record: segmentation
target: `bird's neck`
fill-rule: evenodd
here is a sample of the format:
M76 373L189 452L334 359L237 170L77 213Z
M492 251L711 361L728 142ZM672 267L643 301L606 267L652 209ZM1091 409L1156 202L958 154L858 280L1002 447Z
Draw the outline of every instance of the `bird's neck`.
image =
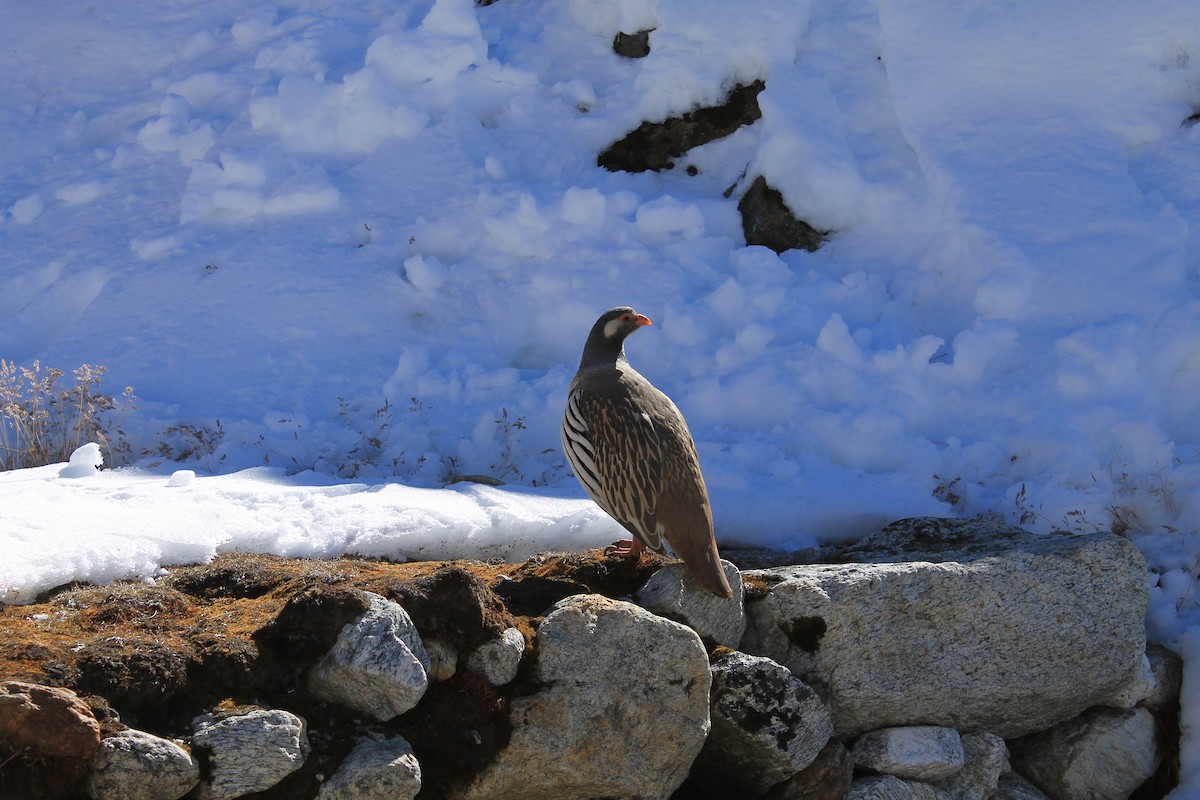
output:
M579 368L581 370L592 368L612 368L618 365L628 363L623 346L623 342L607 338L602 335L598 336L594 333L589 338L584 349Z

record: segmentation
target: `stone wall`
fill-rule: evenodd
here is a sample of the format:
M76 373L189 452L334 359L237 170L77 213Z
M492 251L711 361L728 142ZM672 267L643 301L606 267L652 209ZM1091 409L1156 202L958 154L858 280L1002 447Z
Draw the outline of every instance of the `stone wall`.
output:
M470 646L459 619L429 611L434 600L418 592L381 594L348 587L302 592L254 635L259 651L246 654L278 683L270 704L221 703L198 711L179 731L142 730L111 715L98 721L94 696L84 703L72 689L11 680L0 684L0 797L89 797L99 800L258 798L453 798L457 800L624 798L803 798L1082 799L1162 796L1162 776L1177 756L1170 726L1178 695L1179 661L1165 650L1146 651L1143 622L1147 596L1146 564L1131 543L1116 535L1038 536L991 522L904 520L820 563L740 571L726 564L736 597L721 601L694 586L682 564L666 565L628 599L604 598L583 581L500 574L474 612L512 621ZM505 618L500 597L512 610L542 596L549 607ZM464 578L439 583L442 593L479 592ZM478 721L452 727L450 716L478 714ZM459 740L432 744L452 728Z

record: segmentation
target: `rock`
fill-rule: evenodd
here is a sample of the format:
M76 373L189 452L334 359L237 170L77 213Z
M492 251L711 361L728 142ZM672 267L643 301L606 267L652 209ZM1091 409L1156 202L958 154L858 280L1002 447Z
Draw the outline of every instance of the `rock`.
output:
M323 784L317 796L317 800L412 800L421 789L421 770L411 746L404 738L398 736L382 740L363 740L354 747L331 778Z
M760 175L755 179L738 204L738 209L741 214L743 231L747 245L760 245L768 247L778 253L793 249L816 251L824 241L828 234L797 218L787 206L780 192L768 185L764 177Z
M429 639L423 641L430 664L428 678L432 681L443 681L452 677L456 673L458 656L457 650L449 643L441 639Z
M1144 617L1148 593L1144 559L1129 540L1109 534L1038 536L1012 527L973 520L913 520L895 524L849 553L861 563L790 566L744 573L769 587L768 595L747 605L748 627L740 649L775 659L827 697L839 737L847 737L877 728L913 724L933 724L1012 737L1043 729L1117 696L1139 671L1145 646Z
M1014 772L1009 771L1002 774L998 782L998 788L989 800L1049 800L1044 793L1022 776Z
M1107 701L1106 705L1117 708L1131 708L1138 704L1144 699L1154 693L1156 678L1147 655L1143 654L1141 668L1128 684Z
M1150 711L1143 708L1128 710L1097 708L1087 711L1078 717L1047 730L1010 743L1013 768L1049 795L1060 800L1123 800L1155 772L1161 759L1155 740L1155 721Z
M13 753L26 751L38 758L59 759L66 761L89 761L95 755L100 743L99 725L91 709L71 690L16 681L0 681L0 747Z
M693 769L693 777L711 786L725 786L727 796L760 795L773 786L789 779L811 764L829 741L833 731L833 724L827 709L812 689L797 679L785 668L771 660L738 652L731 652L713 663L710 699L711 729L702 752Z
M997 789L1000 776L1009 770L1008 751L1006 744L1001 737L988 733L965 733L960 736L964 755L964 767L951 777L933 782L938 787L946 790L960 800L988 800Z
M255 670L268 685L300 686L314 666L330 652L346 627L364 615L372 606L371 594L351 586L317 583L291 595L277 615L252 635L260 655ZM235 596L258 597L274 589L274 578L269 574L257 574L251 569L233 579ZM230 579L228 568L207 571L186 582L187 591L200 590L202 596L211 596L216 585Z
M965 756L959 733L954 729L935 726L906 726L874 730L861 735L850 749L855 765L873 772L886 774L901 778L923 781L940 780L954 775L963 769Z
M931 785L919 782L905 780L889 775L864 778L854 782L844 796L843 800L957 800L952 794Z
M402 607L378 595L368 593L369 609L343 628L332 648L309 673L308 690L317 699L337 703L381 721L387 721L415 706L424 694L428 684L429 659L417 631L408 615Z
M499 638L483 643L468 655L466 665L468 669L484 677L494 686L503 686L515 679L525 647L524 637L517 628L507 628Z
M0 686L0 788L14 797L28 796L46 799L76 795L86 774L87 767L100 745L100 727L91 709L71 690L15 681L2 681Z
M102 739L87 782L87 794L95 800L178 800L194 788L200 781L199 766L189 753L173 742L138 730L128 729Z
M597 165L611 171L640 172L650 170L656 171L674 166L672 160L692 148L726 136L741 126L749 124L762 117L757 100L758 95L765 87L765 83L759 80L748 84L736 86L720 106L700 108L680 116L657 122L644 122L620 140L614 143L598 156Z
M205 754L202 758L207 762L206 778L200 785L197 795L200 800L226 800L272 788L288 775L302 766L310 750L305 720L291 713L280 710L257 710L218 719L206 714L193 720L192 747Z
M653 29L647 29L631 34L618 32L614 38L613 45L614 52L627 58L635 59L644 57L650 54L649 36Z
M766 800L841 800L853 781L853 760L848 750L838 740L831 740L812 763L790 779L772 788L765 796Z
M684 624L696 631L704 639L729 648L736 648L740 642L746 627L745 611L740 571L731 563L723 560L721 565L733 591L733 597L728 599L717 597L699 585L686 565L681 563L668 565L656 572L634 597L640 605L653 613Z
M535 694L513 700L509 711L513 728L508 745L479 775L449 793L451 798L478 800L603 797L665 799L683 782L708 733L710 674L707 653L698 635L687 627L654 615L634 605L596 595L576 595L559 602L538 629L536 679L542 686Z
M1147 649L1147 658L1155 679L1154 689L1141 702L1143 706L1153 707L1178 704L1183 676L1183 662L1179 655L1159 645L1153 645Z

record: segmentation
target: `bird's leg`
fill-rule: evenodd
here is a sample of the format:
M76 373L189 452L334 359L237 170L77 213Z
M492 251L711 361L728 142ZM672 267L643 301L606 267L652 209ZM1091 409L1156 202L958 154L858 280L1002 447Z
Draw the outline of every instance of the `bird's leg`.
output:
M621 557L640 557L640 554L646 550L645 544L639 539L635 537L627 540L620 540L606 548L606 553L610 555L615 555Z

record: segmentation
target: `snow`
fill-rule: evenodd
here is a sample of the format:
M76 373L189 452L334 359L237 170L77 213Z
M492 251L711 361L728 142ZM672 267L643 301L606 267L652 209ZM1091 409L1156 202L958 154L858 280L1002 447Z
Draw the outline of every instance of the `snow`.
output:
M90 478L99 474L99 469L103 464L103 458L99 443L89 442L75 449L70 456L67 465L58 471L58 477L71 479Z
M418 488L393 482L354 483L311 473L288 476L282 469L259 467L227 475L197 476L194 470L175 470L168 475L135 468L97 471L90 460L100 452L94 443L81 448L66 467L51 466L0 473L0 493L5 505L3 524L5 559L0 565L1 601L29 602L29 589L52 586L80 576L99 584L131 576L155 577L163 564L202 563L222 551L266 552L289 556L332 557L346 553L402 559L493 558L521 560L553 542L561 548L582 550L612 542L612 522L589 500L459 482L449 489Z
M134 451L131 465L83 477L92 461L0 474L0 593L19 602L63 581L153 577L161 566L234 550L323 555L520 557L542 549L600 546L620 536L566 473L556 432L564 394L589 326L604 308L627 303L655 320L628 343L631 361L678 402L693 428L713 498L719 542L790 548L854 538L898 516L993 514L1037 531L1126 528L1151 565L1150 636L1188 657L1187 730L1200 729L1195 676L1200 593L1200 125L1185 122L1200 106L1200 5L1182 0L964 4L947 0L757 0L753 5L673 0L470 1L165 0L150 11L122 0L98 6L65 1L0 6L0 323L0 358L23 364L105 364L107 392L133 386L139 402L119 420ZM761 121L679 157L672 171L626 175L597 168L596 154L639 124L719 101L734 85L762 79ZM818 252L745 247L736 201L760 173L804 220L833 234ZM633 61L612 53L614 35L650 29L650 56ZM445 481L474 473L504 480L499 488ZM1183 773L1200 792L1200 757L1190 756Z

